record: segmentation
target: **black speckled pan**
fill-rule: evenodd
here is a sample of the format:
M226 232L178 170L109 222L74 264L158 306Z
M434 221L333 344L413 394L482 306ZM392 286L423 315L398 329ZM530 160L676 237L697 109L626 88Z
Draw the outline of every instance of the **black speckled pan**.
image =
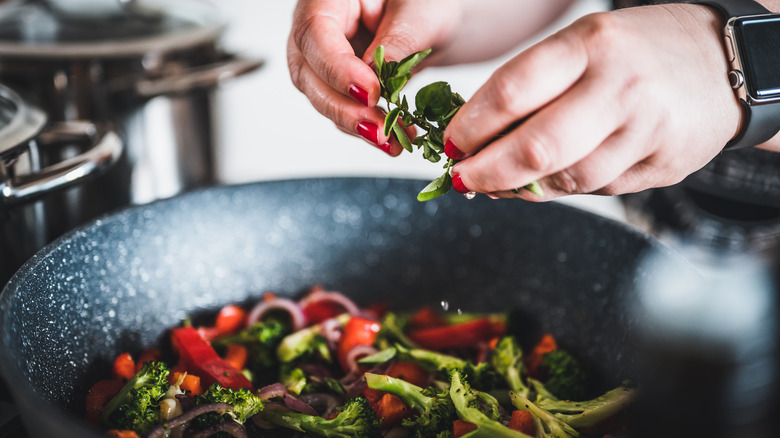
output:
M485 197L469 201L454 193L422 204L415 199L425 181L345 178L284 181L209 189L111 215L67 235L40 252L13 277L0 298L0 366L32 436L84 437L98 434L80 423L84 394L89 385L109 373L109 363L120 351L137 351L160 340L165 329L193 312L217 308L224 303L251 301L268 289L284 295L297 294L316 283L348 294L361 303L388 301L396 310L447 301L450 311L501 311L520 306L540 328L550 331L591 361L597 358L609 384L636 375L630 340L634 323L622 307L635 288L635 279L649 274L637 271L638 262L649 250L660 250L675 264L678 259L648 236L611 221L561 205L491 200Z

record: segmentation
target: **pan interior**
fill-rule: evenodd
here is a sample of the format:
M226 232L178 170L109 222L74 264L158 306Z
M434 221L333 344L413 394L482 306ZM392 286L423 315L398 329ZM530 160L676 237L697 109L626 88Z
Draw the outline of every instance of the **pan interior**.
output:
M634 324L623 303L634 293L640 258L650 250L667 251L650 238L611 221L561 205L475 199L449 195L420 204L414 197L423 182L414 180L339 178L271 182L209 189L111 215L59 239L27 263L8 284L0 304L3 349L1 366L17 398L43 398L59 409L80 413L87 386L108 374L110 361L121 351L137 351L162 339L164 330L189 315L232 302L254 302L264 290L293 296L316 284L345 293L362 305L383 300L398 310L445 303L450 311L503 311L519 307L532 326L553 333L568 347L597 366L610 385L637 376L630 340Z

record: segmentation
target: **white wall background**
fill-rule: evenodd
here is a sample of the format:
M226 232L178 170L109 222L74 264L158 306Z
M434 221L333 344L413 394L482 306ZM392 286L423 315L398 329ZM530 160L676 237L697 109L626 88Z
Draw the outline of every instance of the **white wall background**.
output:
M226 83L220 90L218 101L219 146L218 163L221 180L230 183L315 176L372 176L434 178L440 174L442 166L427 162L417 153L391 158L361 140L342 133L328 120L315 111L304 96L295 89L289 78L286 63L286 43L295 4L295 0L221 0L216 2L230 23L224 37L224 46L231 51L262 58L267 62L262 69L248 76ZM417 75L408 86L407 93L411 95L421 86L439 80L449 81L453 89L468 99L503 60L464 66L429 69ZM607 9L607 0L582 0L557 22L539 35L538 39L587 13ZM566 202L621 219L622 211L613 198L574 197Z

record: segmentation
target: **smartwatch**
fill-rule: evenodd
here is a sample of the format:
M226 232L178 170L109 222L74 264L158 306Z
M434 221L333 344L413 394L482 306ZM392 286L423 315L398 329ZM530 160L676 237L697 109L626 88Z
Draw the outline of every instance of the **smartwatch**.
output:
M708 0L694 2L716 8L725 18L724 38L725 50L729 66L728 79L743 110L743 119L739 132L723 149L735 149L755 146L772 138L780 129L780 14L772 13L760 4L751 0Z

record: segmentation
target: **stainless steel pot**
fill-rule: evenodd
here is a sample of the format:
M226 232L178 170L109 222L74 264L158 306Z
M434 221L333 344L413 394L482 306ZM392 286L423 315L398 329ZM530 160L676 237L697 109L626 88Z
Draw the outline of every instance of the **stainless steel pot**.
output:
M35 224L21 212L15 213L19 218L3 224L4 232L24 239L28 244L8 241L2 242L0 263L3 267L0 284L6 281L10 273L44 244L73 227L119 206L168 197L192 188L209 185L215 182L212 100L215 87L224 81L257 69L263 62L225 53L218 45L225 25L211 5L198 0L145 2L139 1L75 0L12 1L0 6L0 81L21 93L44 112L53 123L86 120L113 126L126 148L116 165L99 181L86 181L48 199ZM43 166L69 159L75 154L68 148L39 148L36 153ZM30 230L42 227L48 231L29 236Z
M0 284L9 277L20 263L58 235L75 225L82 216L79 211L69 211L65 208L59 208L58 201L71 199L70 206L79 205L78 193L68 193L58 196L65 189L83 184L102 175L117 163L122 153L122 144L116 133L109 129L108 125L82 121L59 122L46 125L45 112L28 104L8 87L0 86ZM45 158L54 154L69 155L67 158L50 164ZM58 212L56 221L47 219L54 210ZM106 182L105 178L96 180L97 185Z

